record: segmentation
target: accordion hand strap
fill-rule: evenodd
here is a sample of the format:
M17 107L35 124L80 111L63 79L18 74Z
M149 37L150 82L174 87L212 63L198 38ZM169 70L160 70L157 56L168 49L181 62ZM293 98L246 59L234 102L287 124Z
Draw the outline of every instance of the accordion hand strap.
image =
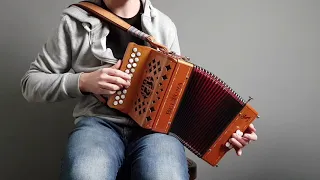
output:
M100 18L109 22L121 29L143 40L148 42L149 44L155 48L168 52L168 49L164 46L156 42L155 41L154 37L143 32L132 26L121 19L115 15L108 11L95 4L90 2L83 1L72 5L77 6L91 13L99 18Z

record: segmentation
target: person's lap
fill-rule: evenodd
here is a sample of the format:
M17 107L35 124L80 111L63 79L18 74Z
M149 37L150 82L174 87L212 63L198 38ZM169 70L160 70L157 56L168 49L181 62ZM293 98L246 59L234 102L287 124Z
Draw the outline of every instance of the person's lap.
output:
M87 118L81 120L76 126L74 130L70 135L62 165L61 176L61 180L101 180L131 179L148 180L166 179L177 180L187 180L189 177L188 173L187 162L183 145L175 138L168 135L156 133L135 133L133 130L126 134L126 130L112 123L106 122L97 118Z

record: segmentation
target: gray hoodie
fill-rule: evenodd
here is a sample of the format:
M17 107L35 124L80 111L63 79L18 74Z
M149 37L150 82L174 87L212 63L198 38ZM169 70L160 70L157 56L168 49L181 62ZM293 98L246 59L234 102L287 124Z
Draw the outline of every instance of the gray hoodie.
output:
M29 102L56 102L74 98L80 98L74 109L73 115L76 124L80 116L95 116L118 123L133 125L133 121L129 118L104 105L93 96L83 94L79 89L79 77L81 73L94 71L102 67L109 67L116 63L116 59L109 48L106 48L107 38L110 29L97 18L89 15L86 11L74 6L70 6L64 10L61 16L61 21L53 34L44 45L42 49L31 64L29 69L22 78L21 83L22 93L25 99ZM176 27L170 18L153 6L149 0L142 0L144 11L142 15L142 27L144 32L153 36L159 42L178 54L180 54L180 50ZM90 0L99 4L100 1Z

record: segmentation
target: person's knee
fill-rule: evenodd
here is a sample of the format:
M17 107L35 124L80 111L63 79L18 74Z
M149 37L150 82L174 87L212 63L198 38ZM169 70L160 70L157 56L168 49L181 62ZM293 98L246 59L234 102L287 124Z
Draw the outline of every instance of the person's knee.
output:
M61 179L80 180L85 180L89 179L91 180L110 179L115 179L117 171L117 166L118 166L116 162L118 161L117 157L111 155L107 157L105 157L102 149L96 148L94 148L90 150L90 153L83 153L76 155L73 156L75 157L69 157L64 165L63 170L63 177L65 177Z
M134 170L134 177L139 177L136 179L145 180L161 180L165 179L176 180L188 180L189 178L188 170L186 165L183 161L185 160L178 161L180 160L174 159L168 160L170 157L168 159L164 159L158 158L158 159L151 163L147 161L144 161L145 164Z
M103 124L103 122L85 120L78 123L80 123L70 136L69 139L63 161L62 172L61 172L63 179L75 179L79 180L86 179L93 179L91 180L100 179L115 179L118 168L121 165L124 158L124 146L123 142L119 136L115 131Z
M100 179L104 179L107 177L106 174L106 164L103 162L100 161L103 159L88 159L84 158L86 159L80 159L76 162L73 164L71 164L70 171L69 175L71 179L83 180L88 179L96 180Z
M184 147L180 141L174 137L168 135L162 134L153 134L145 137L141 143L139 149L143 149L142 153L139 153L140 156L138 156L139 162L135 165L134 170L135 177L138 177L143 180L146 179L160 180L161 179L184 180L188 180L188 172L187 159L185 154ZM142 171L140 170L145 169Z

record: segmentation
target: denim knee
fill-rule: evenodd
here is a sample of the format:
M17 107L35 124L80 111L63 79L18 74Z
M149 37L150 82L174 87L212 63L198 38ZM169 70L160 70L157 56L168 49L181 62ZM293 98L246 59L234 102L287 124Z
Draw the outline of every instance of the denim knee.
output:
M72 180L105 180L115 180L117 171L116 166L113 159L112 161L110 157L105 157L98 148L94 149L90 149L90 154L85 154L78 155L73 159L72 159L68 165L68 171L67 175L69 177L65 179Z
M187 159L185 154L184 147L179 140L169 135L161 134L156 133L156 134L147 135L139 140L135 146L133 150L133 160L135 163L133 166L133 175L135 179L146 180L160 180L164 179L177 180L188 180L189 176L188 171Z
M74 131L70 135L61 170L61 179L70 180L115 180L119 169L124 159L124 151L125 147L121 138L117 132L110 126L108 124L93 118L89 119L84 119L78 123Z

